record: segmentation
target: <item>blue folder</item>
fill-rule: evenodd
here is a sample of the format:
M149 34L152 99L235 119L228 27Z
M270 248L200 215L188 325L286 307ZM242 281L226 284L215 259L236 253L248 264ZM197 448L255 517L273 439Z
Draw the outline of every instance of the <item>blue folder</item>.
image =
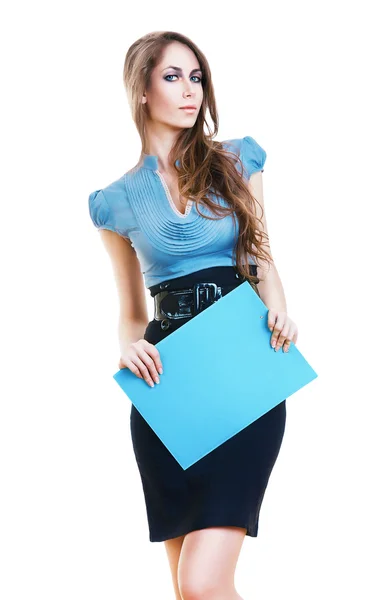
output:
M274 350L270 343L272 332L267 328L268 309L249 283L245 281L157 343L164 371L153 388L126 368L119 370L113 377L162 442L181 466L185 470L318 376L292 342L288 353Z

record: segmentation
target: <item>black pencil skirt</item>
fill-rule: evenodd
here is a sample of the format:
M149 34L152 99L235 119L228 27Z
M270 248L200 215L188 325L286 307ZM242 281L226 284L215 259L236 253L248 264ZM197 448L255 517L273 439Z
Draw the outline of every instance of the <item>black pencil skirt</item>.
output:
M185 470L179 464L135 407L131 404L130 425L133 447L143 488L149 529L150 542L160 542L186 534L192 531L210 527L231 526L246 528L246 535L256 537L258 533L259 514L270 475L280 450L285 428L286 416L286 402L285 400ZM213 282L219 285L240 285L245 280L239 279L235 267L220 266L204 269L179 278L171 279L169 289L189 287L198 282ZM163 331L160 321L149 321L143 338L154 345L193 317L170 321L171 326ZM149 288L152 298L160 289L160 284ZM190 369L190 357L182 355L182 362ZM250 264L250 272L256 275L256 267ZM252 380L250 386L252 398Z

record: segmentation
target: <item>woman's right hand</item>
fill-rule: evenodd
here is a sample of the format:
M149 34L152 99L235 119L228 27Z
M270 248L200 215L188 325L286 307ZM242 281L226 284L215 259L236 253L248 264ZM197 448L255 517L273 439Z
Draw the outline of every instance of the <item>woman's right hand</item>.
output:
M135 342L129 343L122 351L121 357L119 361L119 369L125 368L129 368L137 377L142 378L152 387L154 387L153 381L160 383L158 372L162 374L162 365L159 352L155 345L142 338Z

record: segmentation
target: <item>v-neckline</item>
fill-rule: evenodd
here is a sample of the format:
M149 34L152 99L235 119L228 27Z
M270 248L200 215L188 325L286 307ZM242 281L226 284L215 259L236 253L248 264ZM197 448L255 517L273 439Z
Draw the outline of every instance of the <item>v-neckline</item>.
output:
M185 213L181 213L177 208L174 202L170 192L169 188L165 179L161 172L156 168L155 172L158 176L164 189L165 195L170 207L176 215L183 219L185 219L190 215L194 202L189 199L186 204Z
M187 220L192 213L192 209L195 202L189 199L186 205L186 209L184 215L179 211L174 203L168 186L163 175L159 170L158 156L141 152L141 163L144 168L152 171L156 174L160 181L163 190L167 208L170 214L177 216L181 220ZM180 161L176 159L176 164L179 165Z

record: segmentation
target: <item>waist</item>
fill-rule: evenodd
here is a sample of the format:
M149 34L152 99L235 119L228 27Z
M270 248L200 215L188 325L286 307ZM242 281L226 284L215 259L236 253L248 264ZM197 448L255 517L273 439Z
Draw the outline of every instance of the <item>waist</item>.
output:
M164 281L149 288L151 295L154 299L154 319L161 322L162 329L168 329L172 321L191 318L246 281L234 266L218 266L196 271L184 276ZM257 269L256 265L249 264L249 273L257 278ZM258 294L256 284L258 280L252 286Z

